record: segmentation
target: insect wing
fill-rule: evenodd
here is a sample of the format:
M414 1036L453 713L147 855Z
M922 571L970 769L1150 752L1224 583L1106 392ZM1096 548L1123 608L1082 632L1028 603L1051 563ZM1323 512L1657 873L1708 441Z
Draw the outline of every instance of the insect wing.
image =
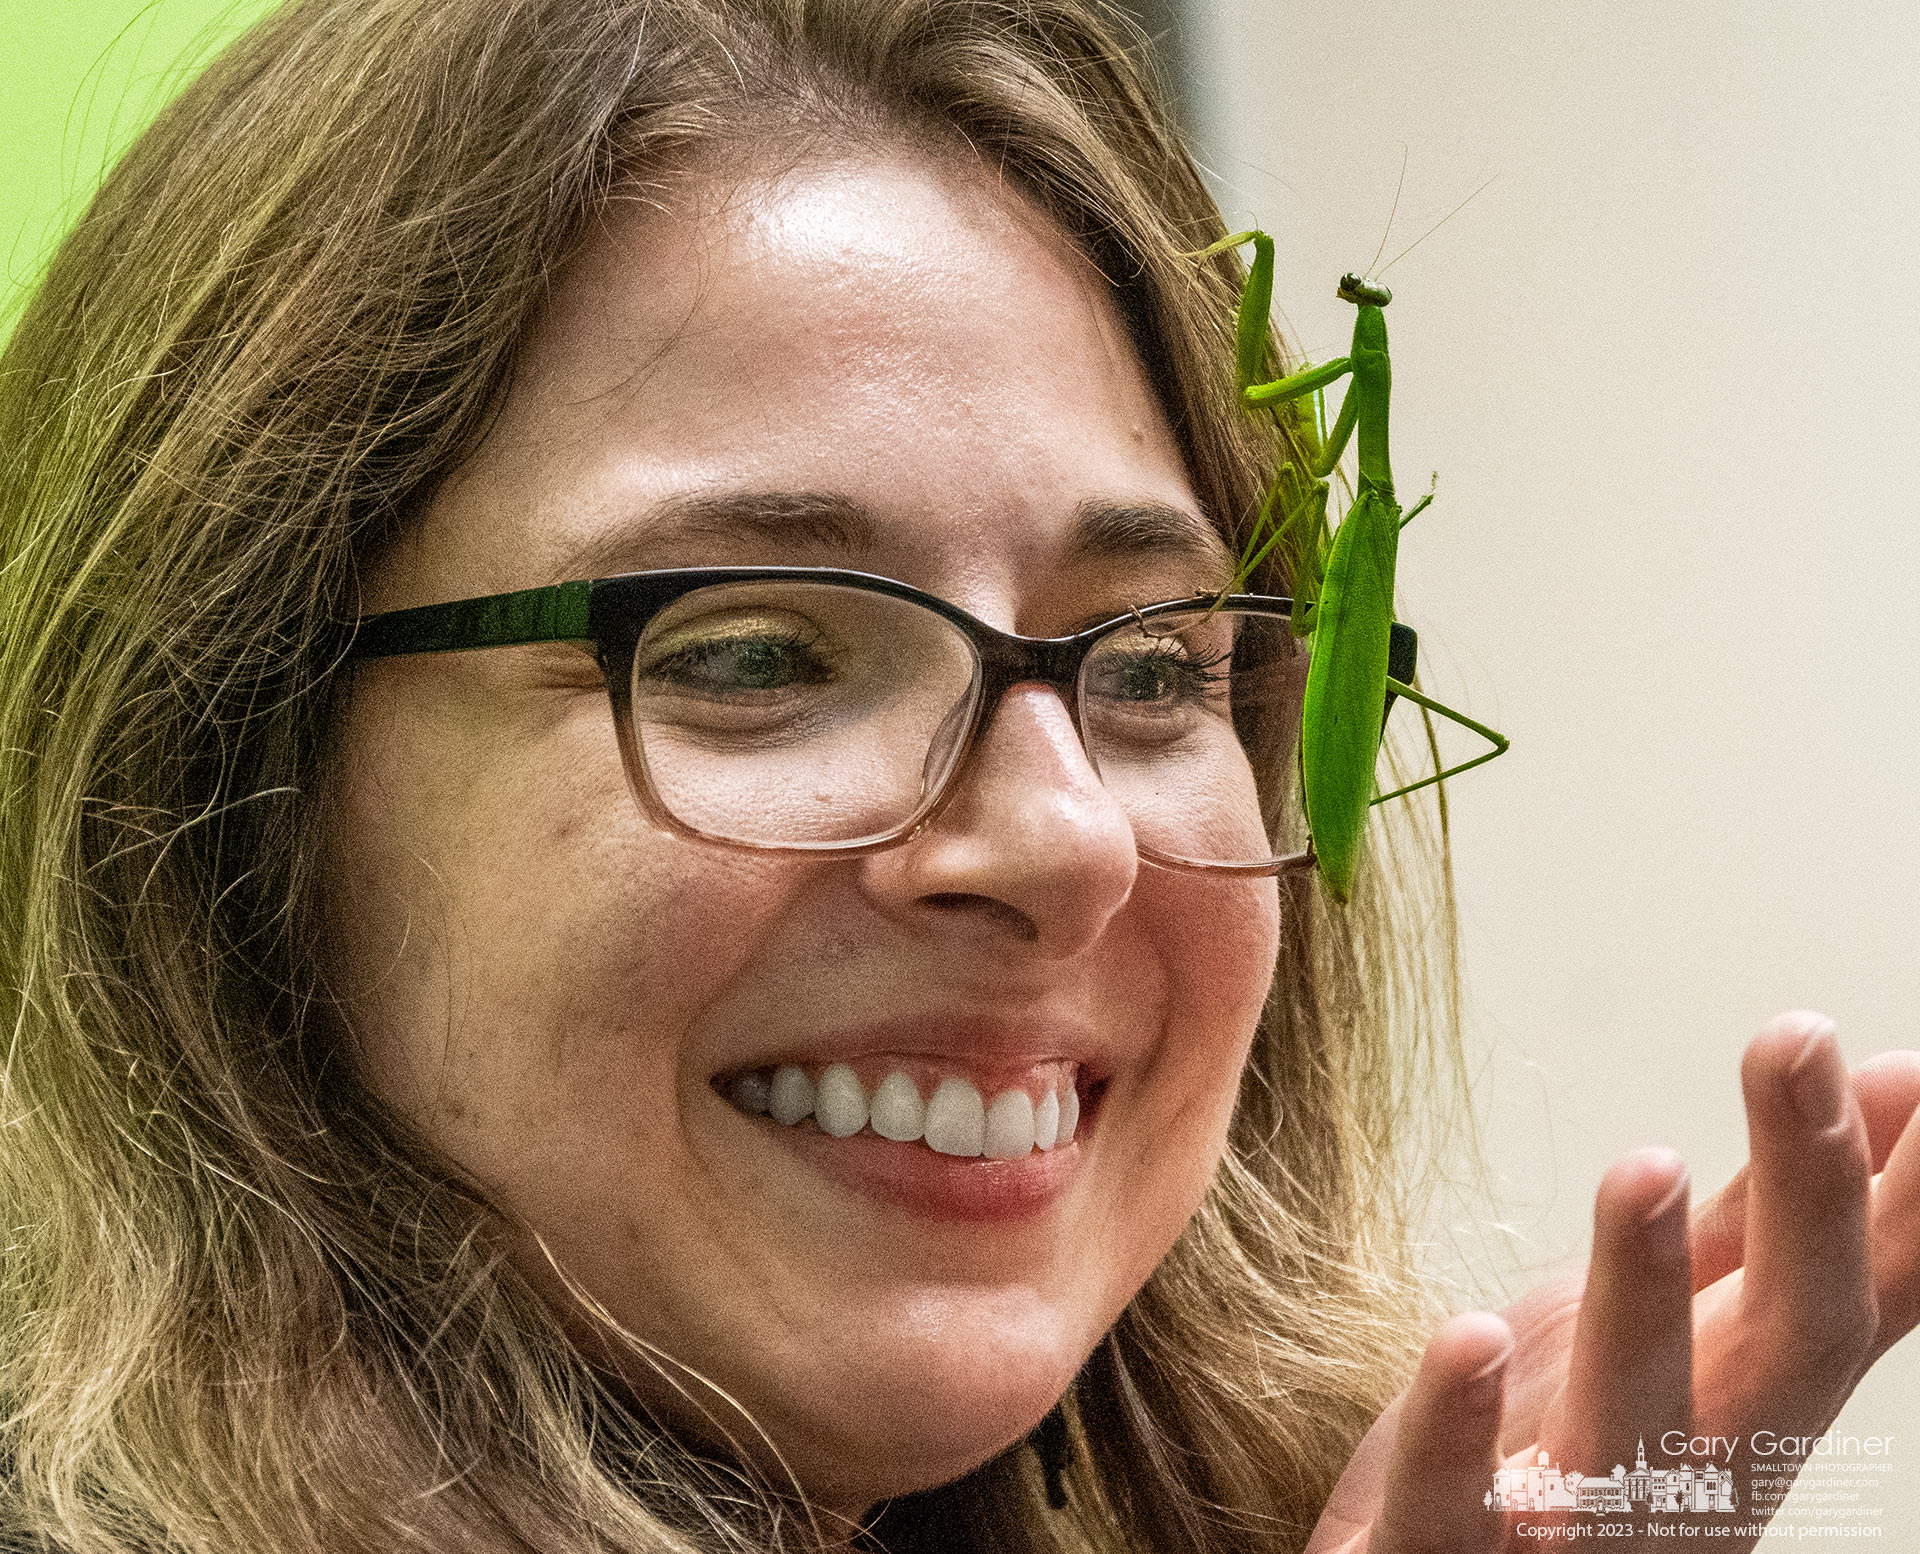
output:
M1398 530L1398 506L1365 487L1335 537L1321 591L1303 708L1301 750L1303 786L1308 822L1322 877L1337 900L1349 900L1374 784L1387 675Z

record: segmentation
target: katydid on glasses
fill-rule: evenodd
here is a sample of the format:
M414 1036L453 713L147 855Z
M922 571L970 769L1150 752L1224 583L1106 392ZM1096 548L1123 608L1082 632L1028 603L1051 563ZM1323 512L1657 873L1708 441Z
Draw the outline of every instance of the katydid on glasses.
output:
M1244 404L1280 416L1296 401L1310 398L1315 414L1299 426L1306 467L1284 463L1268 490L1227 592L1235 592L1276 547L1290 578L1294 632L1312 639L1298 746L1306 817L1322 880L1338 902L1350 900L1369 808L1456 775L1506 752L1505 736L1423 694L1388 671L1399 531L1432 501L1431 491L1404 514L1395 499L1388 449L1388 413L1391 372L1383 310L1392 298L1387 288L1351 274L1341 277L1337 295L1358 308L1350 354L1272 381L1258 382L1267 354L1274 260L1274 240L1258 230L1233 234L1201 251L1200 259L1251 243L1255 256L1242 289L1236 328L1236 379ZM1386 794L1374 793L1383 704L1396 694L1483 736L1494 749ZM1335 531L1328 524L1329 477L1356 433L1358 470L1352 505ZM1352 379L1330 431L1325 425L1323 390L1346 375Z

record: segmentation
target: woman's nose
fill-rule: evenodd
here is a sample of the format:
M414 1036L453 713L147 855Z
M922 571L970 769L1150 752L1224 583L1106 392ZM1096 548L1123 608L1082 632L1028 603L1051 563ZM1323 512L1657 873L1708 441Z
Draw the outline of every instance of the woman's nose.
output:
M986 938L1012 938L1034 944L1046 958L1068 958L1094 943L1130 894L1140 865L1133 829L1124 811L1093 771L1065 703L1045 685L1011 687L981 734L942 811L910 840L864 859L867 887L883 909L922 928L961 929Z

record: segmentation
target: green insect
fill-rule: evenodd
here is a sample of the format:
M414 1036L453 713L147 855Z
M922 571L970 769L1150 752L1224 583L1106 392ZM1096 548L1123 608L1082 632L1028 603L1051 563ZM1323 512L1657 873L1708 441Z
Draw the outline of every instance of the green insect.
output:
M1294 631L1312 639L1299 742L1302 783L1308 826L1321 878L1337 901L1350 900L1369 808L1482 764L1505 752L1510 742L1501 734L1433 700L1390 672L1389 653L1399 532L1433 500L1431 491L1404 514L1396 501L1388 451L1388 413L1391 373L1383 308L1392 300L1388 289L1348 273L1339 282L1338 296L1358 308L1350 354L1272 381L1258 382L1267 353L1274 259L1273 239L1262 231L1233 234L1201 252L1203 258L1252 242L1256 254L1242 291L1237 320L1237 383L1247 406L1279 417L1296 401L1310 399L1315 415L1298 429L1308 450L1304 470L1289 462L1280 469L1268 491L1228 591L1237 590L1277 546L1292 582ZM1383 707L1397 694L1490 740L1494 749L1387 794L1375 794L1375 768L1383 727ZM1328 479L1357 432L1358 468L1352 504L1336 530L1328 527ZM1353 377L1330 431L1325 428L1323 389L1347 374Z

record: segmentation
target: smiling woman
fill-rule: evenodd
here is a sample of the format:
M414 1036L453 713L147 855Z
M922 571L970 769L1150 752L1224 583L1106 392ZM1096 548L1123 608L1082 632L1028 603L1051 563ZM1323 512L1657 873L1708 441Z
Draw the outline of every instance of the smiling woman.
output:
M1421 999L1449 985L1444 862L1416 838L1403 884L1383 842L1352 908L1331 909L1298 870L1290 720L1301 680L1280 579L1209 610L1277 450L1234 401L1231 262L1187 259L1223 228L1138 69L1139 36L1074 0L295 0L231 49L134 147L63 248L0 363L6 511L0 701L9 1055L0 1182L17 1240L0 1283L1 1524L22 1548L229 1551L949 1547L1297 1550L1439 1314L1405 1253L1396 1122L1413 1073L1432 1092L1452 1053ZM1498 1358L1499 1324L1470 1317L1429 1353L1429 1406Z

